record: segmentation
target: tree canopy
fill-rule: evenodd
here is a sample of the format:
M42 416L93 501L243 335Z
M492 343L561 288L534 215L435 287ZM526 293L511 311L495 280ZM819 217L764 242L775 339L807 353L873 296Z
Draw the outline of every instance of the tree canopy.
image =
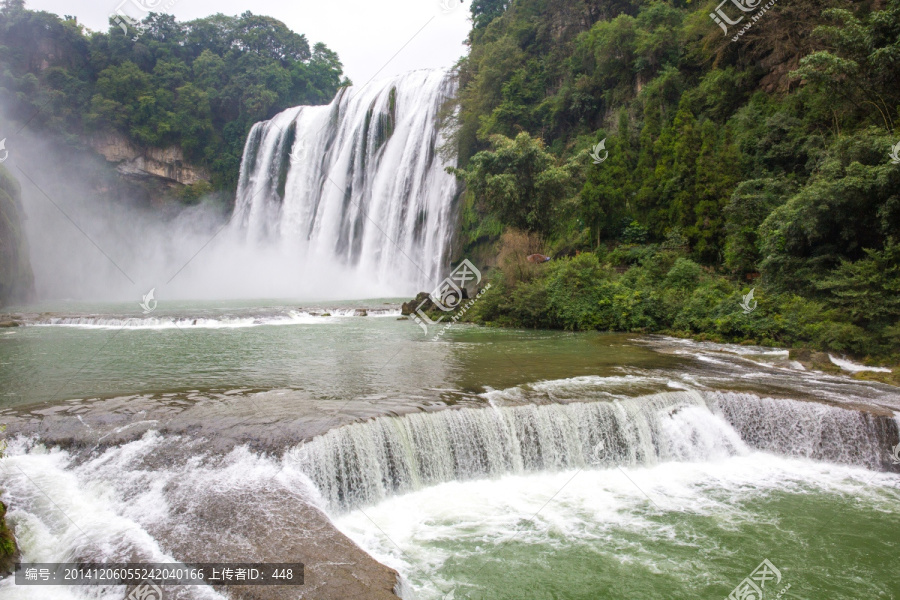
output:
M900 138L900 0L865 0L848 5L834 0L794 0L774 6L739 37L735 26L727 36L709 16L716 4L675 0L516 0L474 3L469 55L461 61L459 152L461 168L457 171L467 184L461 235L463 255L488 255L500 243L504 228L540 235L545 252L562 258L589 251L606 258L618 269L648 264L656 250L684 252L684 257L725 279L711 279L695 302L681 299L683 310L704 306L715 312L725 289L751 278L772 294L784 294L784 313L821 314L839 324L809 333L824 347L884 348L900 328L893 295L900 267L896 248L900 238L900 167L888 155ZM547 280L518 289L492 290L509 296L487 320L515 323L509 312L533 315L550 291L540 292ZM675 313L650 319L649 309L628 328L654 323L710 330L709 316L678 320ZM621 284L656 294L666 281L661 276L650 286L637 275ZM583 157L602 140L609 155L598 164ZM545 173L560 186L542 188L536 184ZM571 326L573 321L548 319L541 323ZM820 308L792 300L797 293ZM594 315L578 323L592 327ZM551 302L542 307L560 316Z
M319 42L311 49L305 36L294 32L278 20L246 12L236 17L219 14L187 22L177 22L172 15L149 13L140 23L111 21L107 32L91 32L73 19L25 9L22 0L5 0L0 15L0 94L13 100L4 106L9 117L23 122L32 118L29 126L81 140L106 129L117 129L140 147L181 146L188 161L210 169L215 187L226 190L235 186L244 142L251 125L293 105L329 103L340 86L347 84L338 55Z

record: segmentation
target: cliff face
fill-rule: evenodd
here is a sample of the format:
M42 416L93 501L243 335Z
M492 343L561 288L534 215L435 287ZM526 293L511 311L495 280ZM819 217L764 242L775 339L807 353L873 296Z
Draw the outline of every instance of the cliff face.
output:
M117 171L124 176L140 178L153 177L161 179L168 183L190 185L203 181L209 181L211 175L204 169L185 163L181 148L174 146L163 149L158 148L140 149L120 133L111 131L92 136L90 141L91 147L108 161L116 164Z
M7 169L0 165L0 307L9 304L29 302L34 297L34 280L29 258L28 246L22 227L24 216L22 208L19 184Z

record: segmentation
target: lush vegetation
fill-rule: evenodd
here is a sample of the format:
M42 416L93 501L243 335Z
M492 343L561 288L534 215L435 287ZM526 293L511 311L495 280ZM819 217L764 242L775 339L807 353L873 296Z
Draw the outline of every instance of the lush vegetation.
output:
M342 66L336 54L319 42L312 49L304 36L290 31L282 22L247 12L237 17L218 15L179 24L168 14L148 14L139 25L111 22L108 32L90 32L73 18L26 10L22 0L3 0L0 12L0 91L7 117L33 130L54 133L76 147L100 132L115 129L141 148L180 146L188 162L208 169L212 175L211 189L232 189L236 183L244 142L251 125L293 105L328 103L345 80L342 76ZM188 200L199 190L186 190Z
M0 501L0 574L6 575L14 573L15 563L19 557L18 547L13 533L6 522L6 506Z
M716 4L635 0L519 0L496 2L475 2L470 54L461 64L460 177L468 183L463 205L462 254L498 264L497 283L467 316L479 321L518 326L638 331L667 331L816 348L900 359L900 168L889 157L900 115L900 0L841 3L830 0L794 0L776 5L734 43L708 16ZM557 259L539 266L522 263L521 254L541 251ZM754 286L758 309L745 315L740 301ZM605 139L598 163L588 153Z

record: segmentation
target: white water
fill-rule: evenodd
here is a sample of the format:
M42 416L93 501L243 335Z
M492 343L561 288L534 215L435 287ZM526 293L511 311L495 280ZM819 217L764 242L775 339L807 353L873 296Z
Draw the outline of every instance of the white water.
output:
M754 447L786 455L876 467L884 460L886 449L881 448L871 418L855 411L813 403L760 398L750 394L683 391L605 402L515 406L489 409L462 409L397 417L385 417L336 429L290 452L288 457L314 481L329 508L337 511L374 504L389 497L441 483L499 476L616 465L646 465L678 461L706 461L747 454Z
M883 367L873 367L862 365L846 359L837 358L830 354L829 353L829 358L832 363L838 366L843 370L855 373L864 371L883 372L891 373L891 369Z
M261 456L241 446L222 458L193 451L190 439L147 433L143 438L79 460L74 452L46 449L27 440L17 440L0 464L1 485L26 561L171 561L180 557L166 555L163 540L198 535L190 514L215 514L224 496L256 498L254 518L277 522L303 503L318 505L335 515L338 525L372 554L404 572L439 568L446 550L427 547L429 540L479 538L490 547L514 530L524 514L532 514L571 477L578 475L528 535L542 538L545 526L566 532L585 523L584 536L603 536L603 528L622 523L641 529L654 528L641 514L651 497L656 510L720 510L740 520L728 505L769 485L790 485L790 476L809 470L808 478L839 471L841 481L858 472L880 485L896 485L896 475L862 470L859 466L875 466L889 448L881 449L871 421L854 411L812 403L760 398L749 394L676 391L608 402L468 408L377 419L336 429L288 452L281 458ZM88 597L85 589L57 593L57 587L13 590L9 580L0 583L0 596L33 599ZM416 558L413 567L391 551L355 508L362 507ZM586 384L583 378L542 383L538 387L560 389ZM199 588L188 592L190 598L219 598ZM806 458L852 463L853 467L813 462Z
M757 502L776 492L810 496L819 493L846 497L874 512L891 511L900 483L896 474L876 473L859 468L785 458L755 451L744 455L701 462L681 462L635 467L575 470L463 482L449 482L386 500L376 505L337 516L333 521L339 529L382 563L397 569L405 579L403 599L414 600L478 598L485 596L484 582L462 584L458 578L472 575L479 565L505 563L520 570L521 577L536 582L534 597L549 598L554 584L545 582L533 571L544 561L537 557L523 566L523 547L545 557L577 548L581 558L599 557L613 564L627 564L630 573L647 575L664 573L696 590L704 582L716 581L721 563L734 559L724 538L747 523L756 523L767 535L779 516L755 510ZM684 597L680 590L652 597Z
M455 177L445 172L447 164L439 152L446 140L439 126L439 112L455 91L455 79L448 70L417 71L362 87L343 89L329 106L292 108L253 128L246 143L235 209L234 225L254 244L271 245L295 259L296 270L332 271L332 285L339 276L356 284L352 297L411 294L434 286L446 264L453 224L453 204L458 192Z
M0 465L3 479L3 499L10 507L8 518L14 527L24 562L166 562L177 562L176 558L166 553L150 532L152 527L172 519L169 502L162 490L166 484L177 488L177 480L185 474L177 470L149 471L141 463L149 456L161 450L165 441L156 435L149 434L141 440L110 450L93 460L78 465L69 452L47 449L40 445L32 446L23 440L14 443ZM11 577L0 582L0 598L42 600L78 599L121 600L126 593L123 586L87 587L16 587ZM225 600L225 597L206 587L189 586L177 597L201 600ZM194 468L191 473L192 480L202 478L202 469Z
M360 318L359 309L340 308L311 311L302 310L286 311L283 315L209 318L159 317L149 316L145 317L123 318L96 316L54 317L42 320L25 322L25 326L37 326L48 327L52 326L88 329L147 329L151 330L174 329L230 329L265 326L335 324L339 319L352 318ZM370 318L399 317L402 311L394 309L366 309L366 316Z
M293 107L254 127L246 142L234 213L224 215L218 200L186 208L147 206L144 200L96 193L96 182L83 175L100 167L93 157L73 156L63 147L26 132L13 160L37 182L47 197L22 177L25 220L39 300L139 300L153 288L162 306L173 299L297 298L327 300L409 296L433 287L448 264L449 239L455 227L456 178L444 170L456 164L451 147L441 153L446 137L438 122L445 101L455 95L455 77L447 70L417 71L360 88L344 88L328 106ZM297 140L288 145L287 131Z

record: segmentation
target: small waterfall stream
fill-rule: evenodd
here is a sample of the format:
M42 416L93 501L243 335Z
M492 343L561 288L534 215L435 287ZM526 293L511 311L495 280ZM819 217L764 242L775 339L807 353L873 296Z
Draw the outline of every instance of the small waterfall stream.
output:
M896 438L897 421L851 410L816 403L770 399L742 393L684 391L606 402L535 405L481 409L467 408L376 419L335 429L290 452L288 458L312 479L331 509L343 510L373 504L393 495L444 482L500 475L619 465L649 465L670 461L709 461L749 453L751 449L879 469L889 467L887 439Z

